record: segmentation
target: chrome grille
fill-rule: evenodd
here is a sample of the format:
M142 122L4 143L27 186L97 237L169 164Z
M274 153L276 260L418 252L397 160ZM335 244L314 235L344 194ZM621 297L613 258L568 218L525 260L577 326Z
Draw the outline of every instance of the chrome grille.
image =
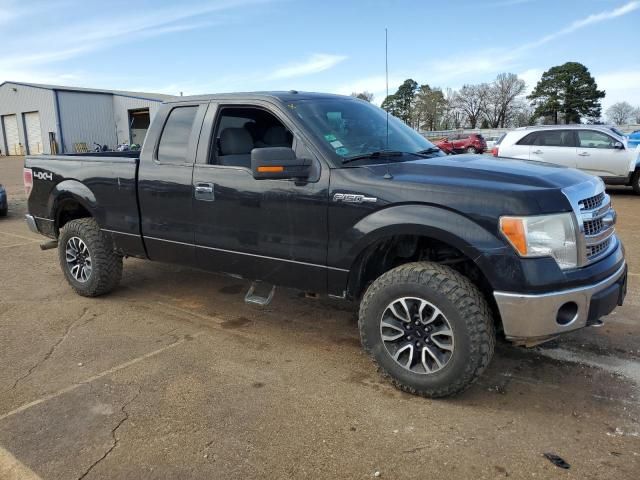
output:
M614 225L616 216L611 206L609 197L604 191L598 194L578 201L580 209L577 221L582 222L581 232L584 240L583 257L584 265L595 261L606 254L614 243L614 236L615 229Z
M577 224L578 267L584 267L605 257L618 247L619 243L615 233L616 212L612 209L609 196L605 191L605 186L602 180L596 177L591 177L581 183L569 186L561 190L569 202L574 213Z
M595 259L608 249L612 241L611 236L604 241L600 243L591 246L587 246L587 258L590 260Z
M602 219L603 218L598 218L594 220L584 220L584 231L585 235L590 236L596 235L602 231L606 228Z
M593 210L601 206L605 199L605 194L606 193L602 192L594 196L580 200L579 204L581 211L586 211Z

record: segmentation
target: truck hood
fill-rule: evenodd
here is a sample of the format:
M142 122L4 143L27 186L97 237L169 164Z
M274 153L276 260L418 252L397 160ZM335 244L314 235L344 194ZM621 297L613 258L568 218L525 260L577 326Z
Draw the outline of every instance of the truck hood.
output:
M595 185L593 177L578 170L540 162L494 158L483 155L455 155L384 164L368 165L360 167L369 173L363 176L361 168L340 170L352 170L352 175L345 172L353 183L362 183L362 193L374 192L379 201L387 204L406 203L418 203L442 206L469 216L497 219L501 215L532 215L572 211L571 204L564 194L563 189L585 183ZM358 176L354 170L361 170Z
M489 157L485 155L456 155L371 166L367 167L375 174L391 174L396 182L416 183L433 185L438 184L472 186L476 188L492 190L498 189L507 192L517 190L560 189L587 181L590 176L580 171L562 166L533 161L504 159Z

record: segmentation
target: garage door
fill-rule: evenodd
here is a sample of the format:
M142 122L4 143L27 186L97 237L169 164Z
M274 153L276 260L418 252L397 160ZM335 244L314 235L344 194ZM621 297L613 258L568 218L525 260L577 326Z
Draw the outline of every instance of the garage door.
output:
M17 119L16 115L7 115L2 117L5 132L7 147L8 148L7 155L20 155L21 153L20 143L18 131L18 126Z
M39 112L29 112L24 115L25 124L27 136L27 141L28 153L31 155L43 153L43 148Z

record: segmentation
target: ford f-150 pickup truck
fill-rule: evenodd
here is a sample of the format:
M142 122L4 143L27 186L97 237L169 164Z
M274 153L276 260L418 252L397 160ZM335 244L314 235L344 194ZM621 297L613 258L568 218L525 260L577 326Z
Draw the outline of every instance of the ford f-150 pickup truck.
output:
M43 247L58 248L60 265L68 283L80 295L95 296L107 293L119 285L124 257L136 257L240 276L253 281L246 299L266 304L277 285L359 302L359 326L362 345L387 377L404 391L432 397L455 395L470 385L489 364L498 335L518 344L533 345L578 328L601 324L601 318L624 302L627 270L622 246L615 232L616 215L600 179L570 168L527 161L508 162L479 155L446 156L418 133L377 107L352 97L291 91L283 92L186 97L164 104L154 118L141 152L26 157L24 175L29 211L26 220L31 229L51 238Z

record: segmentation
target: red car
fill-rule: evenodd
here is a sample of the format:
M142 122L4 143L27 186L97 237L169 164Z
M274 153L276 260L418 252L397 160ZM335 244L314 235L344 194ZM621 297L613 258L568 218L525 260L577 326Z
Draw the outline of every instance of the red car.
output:
M446 137L442 138L442 139L434 141L434 145L441 149L444 153L448 154L452 154L455 153L453 143L449 141Z
M464 152L472 154L475 153L481 153L485 151L486 147L486 142L481 134L473 133L469 134L454 134L444 138L435 142L435 145L447 154L454 153L460 153Z

